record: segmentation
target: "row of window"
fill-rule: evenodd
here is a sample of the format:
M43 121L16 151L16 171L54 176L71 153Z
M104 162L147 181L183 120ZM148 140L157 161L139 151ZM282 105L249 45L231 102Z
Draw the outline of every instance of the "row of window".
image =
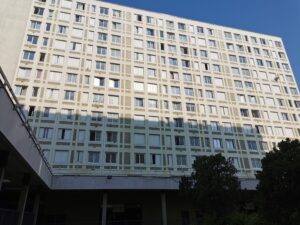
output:
M161 148L162 146L171 147L173 146L178 147L182 146L186 147L188 146L197 148L200 147L212 147L215 149L237 150L239 145L237 144L237 140L233 139L211 138L201 138L198 136L189 136L187 139L186 136L178 135L169 135L151 134L147 135L143 133L134 133L132 142L130 139L130 134L126 132L125 139L125 143L129 144L132 143L136 146L145 146L147 145L151 147ZM83 142L86 140L90 142L96 142L100 144L104 142L108 144L120 144L120 139L119 132L115 131L109 131L105 132L97 130L90 130L88 134L85 130L79 130L78 133L77 142ZM71 141L73 133L72 129L60 128L57 132L57 141ZM39 128L38 139L53 139L53 128L41 127ZM253 140L248 140L247 145L249 150L258 151L257 142ZM268 146L266 142L260 142L260 149L264 151L268 150ZM283 130L281 127L275 127L276 132L280 128ZM292 128L285 128L286 131ZM105 133L105 136L102 134Z
M253 44L260 44L263 46L268 46L273 47L282 48L281 42L279 41L268 40L264 38L259 38L252 36L248 37L247 35L243 35L236 33L232 33L228 31L224 31L225 38L230 40L234 38L235 41L241 41L250 42ZM159 27L163 28L165 25L169 29L175 29L175 22L168 20L164 21L163 19L157 19L151 16L146 16L139 14L134 14L133 20L139 22L143 22L144 18L147 24L155 25L155 24ZM190 33L207 34L210 36L215 36L215 30L211 28L205 28L201 26L188 25L179 21L177 24L177 29L180 31L189 31ZM105 7L99 7L98 11L100 15L108 16L110 9ZM76 2L75 6L76 10L80 10L84 11L86 8L86 4L81 2ZM42 16L44 13L44 8L39 7L35 7L33 14ZM72 1L64 0L61 2L61 6L67 8L72 8ZM113 18L114 17L120 18L122 11L115 9L111 10ZM97 6L91 5L89 10L93 13L97 11ZM49 10L48 16L54 13L52 10ZM67 20L70 21L70 18Z
M53 54L51 58L51 63L55 65L64 65L65 63L70 67L74 67L78 68L81 67L81 61L84 61L84 65L85 69L91 70L93 62L92 60L76 58L77 57L68 57L66 60L63 55L59 55ZM208 71L212 71L216 73L220 73L223 71L222 66L218 64L214 64L210 65L209 63L203 63L205 62L200 63L197 61L183 60L182 58L181 63L181 67L185 69L188 68L193 68L197 70ZM36 52L32 51L24 50L23 52L22 59L31 61L35 60L35 56ZM104 61L97 61L97 59L94 63L94 69L103 71L107 71L107 63ZM121 68L120 64L114 63L110 63L110 72L121 72L120 68ZM178 67L178 59L174 58L168 57L168 65L174 67L174 66ZM135 52L133 56L134 60L137 61L144 62L144 58L142 53L137 53ZM148 63L157 63L156 60L157 60L155 55L147 55ZM233 75L240 75L240 69L237 67L232 67L231 69ZM40 62L44 62L46 59L46 53L40 53L38 60ZM242 73L246 73L246 76L250 75L249 69L242 69ZM166 65L166 57L162 58L160 62L162 65ZM156 69L152 69L155 77L157 72ZM289 67L283 67L285 71L289 71ZM289 64L281 64L287 66Z
M188 164L187 155L173 155L169 154L165 155L159 154L134 153L134 163L138 165L146 165L148 161L150 165L157 166L162 166L163 162L162 158L165 158L165 166L174 166L174 158L177 166L187 166ZM101 164L100 152L96 151L90 151L86 152L82 151L76 151L74 158L74 162L77 164L81 164L86 162L92 164ZM55 150L53 160L53 164L60 164L64 165L69 164L69 159L70 155L68 150ZM104 163L114 164L118 164L118 152L105 152L105 156ZM259 158L251 158L251 162L252 168L257 169L261 169L261 162ZM231 157L232 162L234 166L238 169L242 169L241 163L241 159L235 157ZM45 149L43 152L48 160L50 157L50 150ZM192 162L197 158L202 156L192 156Z

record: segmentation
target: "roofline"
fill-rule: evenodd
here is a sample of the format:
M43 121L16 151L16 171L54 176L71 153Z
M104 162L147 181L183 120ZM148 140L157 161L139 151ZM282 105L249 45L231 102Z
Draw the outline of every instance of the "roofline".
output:
M146 10L148 9L142 9L130 6L123 5L109 2L103 0L97 2L102 2L109 5L117 6L126 8L130 9L134 9L143 12L155 14L163 16L174 17L172 18L182 19L187 21L201 23L203 24L216 26L216 27L233 29L233 30L251 33L251 34L262 35L279 39L282 41L282 37L275 35L268 34L252 31L229 26L212 23L194 19L183 17L179 17L179 16L161 12ZM95 1L97 0L93 0Z

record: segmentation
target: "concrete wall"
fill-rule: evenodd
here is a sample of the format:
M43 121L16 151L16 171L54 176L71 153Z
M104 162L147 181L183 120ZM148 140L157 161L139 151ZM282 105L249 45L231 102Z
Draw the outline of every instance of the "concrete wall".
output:
M32 5L33 0L1 0L0 15L0 65L3 69L10 83L12 83L15 73L19 58L20 52L24 37L30 10Z

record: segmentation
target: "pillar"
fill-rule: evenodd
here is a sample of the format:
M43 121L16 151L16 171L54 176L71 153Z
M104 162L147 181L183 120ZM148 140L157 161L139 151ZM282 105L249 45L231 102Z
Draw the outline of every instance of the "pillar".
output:
M33 211L34 217L33 224L31 225L36 225L36 224L38 217L39 210L40 200L40 194L38 191L35 196L34 204L33 207Z
M28 174L24 174L23 180L22 182L24 186L22 190L19 198L18 211L18 221L17 225L22 225L24 216L25 209L28 196L30 185L30 175Z
M162 225L167 225L167 215L166 200L166 194L165 192L161 192L161 201L162 217Z
M105 192L103 193L102 204L102 216L101 225L106 225L107 219L107 192Z
M7 151L0 151L0 192L1 190L4 182L5 168L7 164L8 159L8 155L9 155Z

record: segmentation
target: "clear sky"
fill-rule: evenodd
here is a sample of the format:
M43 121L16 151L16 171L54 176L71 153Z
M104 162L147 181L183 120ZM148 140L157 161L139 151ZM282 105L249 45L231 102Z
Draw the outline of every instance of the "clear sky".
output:
M174 15L181 17L237 28L262 33L278 36L282 37L295 75L299 85L300 83L300 0L105 0L109 2L137 8Z

